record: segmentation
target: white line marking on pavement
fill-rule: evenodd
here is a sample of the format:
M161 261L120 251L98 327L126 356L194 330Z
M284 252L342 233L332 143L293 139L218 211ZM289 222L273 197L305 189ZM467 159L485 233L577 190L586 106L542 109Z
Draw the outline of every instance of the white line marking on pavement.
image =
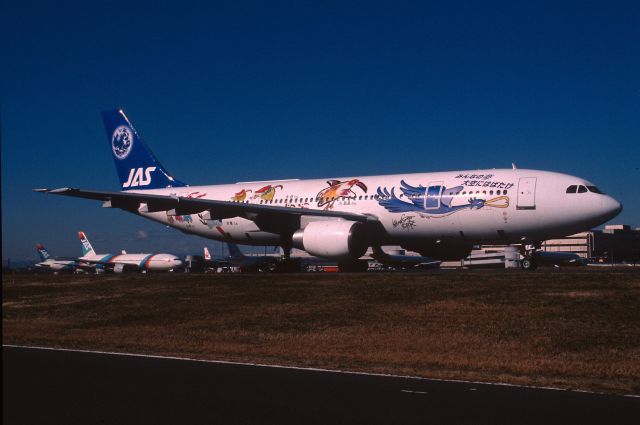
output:
M528 389L584 393L598 395L613 395L609 393L575 389L566 389L554 387L536 386L531 386L497 382L488 382L464 380L420 377L421 376L402 375L379 373L373 373L343 370L320 368L255 363L249 362L240 362L220 360L210 360L190 358L184 357L129 353L102 351L96 350L75 349L35 346L26 346L10 344L3 344L3 347L31 349L39 350L65 352L72 352L92 354L98 354L127 357L133 357L157 359L185 361L216 364L261 367L266 368L295 370L355 375L382 377L437 382L460 383L480 385L508 387ZM640 395L628 394L622 397L640 398Z

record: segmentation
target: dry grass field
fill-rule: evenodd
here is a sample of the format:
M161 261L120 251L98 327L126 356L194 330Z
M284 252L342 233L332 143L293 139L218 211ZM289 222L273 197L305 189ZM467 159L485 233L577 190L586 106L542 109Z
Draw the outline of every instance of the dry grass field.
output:
M592 390L616 393L640 394L640 271L619 269L599 270L582 268L569 270L543 269L533 272L498 270L476 271L439 271L422 273L187 275L178 274L87 276L3 276L3 343L116 351L376 372Z

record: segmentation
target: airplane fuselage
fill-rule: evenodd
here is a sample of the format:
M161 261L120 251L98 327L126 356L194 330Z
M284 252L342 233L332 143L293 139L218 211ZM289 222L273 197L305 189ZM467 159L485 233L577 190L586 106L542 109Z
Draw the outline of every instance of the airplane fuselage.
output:
M489 169L481 170L332 178L328 179L271 181L130 191L136 192L264 205L285 208L290 207L350 212L369 215L381 223L382 229L370 242L376 244L413 244L428 240L456 240L475 243L482 242L516 243L528 240L538 241L568 235L600 225L616 215L622 207L615 199L601 193L589 182L581 178L554 172L520 169ZM212 220L206 214L172 215L166 211L156 212L138 212L143 216L186 232L217 240L223 240L252 245L279 245L282 240L281 235L262 230L254 221L239 217ZM567 192L571 186L577 189L572 193Z
M76 262L68 260L62 260L48 259L35 264L36 268L54 271L74 271L76 267Z
M133 253L131 254L92 254L83 256L78 259L79 263L83 260L94 261L98 261L104 263L109 263L135 267L135 269L157 271L168 271L181 266L183 262L177 257L170 254L137 254Z

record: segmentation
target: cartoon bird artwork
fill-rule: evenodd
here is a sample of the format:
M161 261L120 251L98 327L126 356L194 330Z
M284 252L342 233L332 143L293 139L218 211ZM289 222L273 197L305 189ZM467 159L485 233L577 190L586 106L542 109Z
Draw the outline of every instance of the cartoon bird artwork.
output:
M259 189L254 192L254 199L256 198L260 198L264 200L269 201L273 199L276 193L277 188L278 189L283 189L282 185L268 185Z
M318 207L322 207L326 210L333 208L335 201L341 199L353 199L358 195L353 191L353 187L356 186L362 190L365 194L367 191L367 186L358 179L353 179L348 181L330 180L326 181L329 187L320 191L317 195L318 203Z
M395 186L390 191L386 188L378 188L377 192L379 204L389 211L394 213L413 212L422 212L434 216L445 216L464 209L476 210L488 206L496 208L504 208L508 207L509 203L508 197L502 196L487 200L481 198L471 197L466 201L469 203L452 206L454 198L464 187L458 186L451 188L447 188L439 185L426 187L420 185L416 187L408 184L402 179L400 190L409 202L402 201L395 195Z
M251 188L247 190L243 189L242 190L236 193L235 194L232 198L231 196L231 201L238 202L243 202L246 198L248 192L252 192Z

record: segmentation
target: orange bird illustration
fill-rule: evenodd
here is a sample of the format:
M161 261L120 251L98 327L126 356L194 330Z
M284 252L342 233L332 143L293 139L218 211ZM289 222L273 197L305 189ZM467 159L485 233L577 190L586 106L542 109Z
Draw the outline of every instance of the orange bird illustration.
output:
M367 190L367 186L358 179L353 179L348 181L331 180L327 181L329 187L319 192L317 196L319 198L318 203L318 207L325 206L325 209L331 209L335 201L339 199L352 199L357 196L353 189L354 186L360 187L366 194Z
M269 201L273 199L275 195L276 191L276 189L283 189L283 185L277 185L273 186L271 185L267 185L255 191L254 195L254 199L260 197L261 199Z
M235 194L232 198L231 196L231 201L242 202L245 200L248 192L252 192L251 188L247 190L243 189Z

